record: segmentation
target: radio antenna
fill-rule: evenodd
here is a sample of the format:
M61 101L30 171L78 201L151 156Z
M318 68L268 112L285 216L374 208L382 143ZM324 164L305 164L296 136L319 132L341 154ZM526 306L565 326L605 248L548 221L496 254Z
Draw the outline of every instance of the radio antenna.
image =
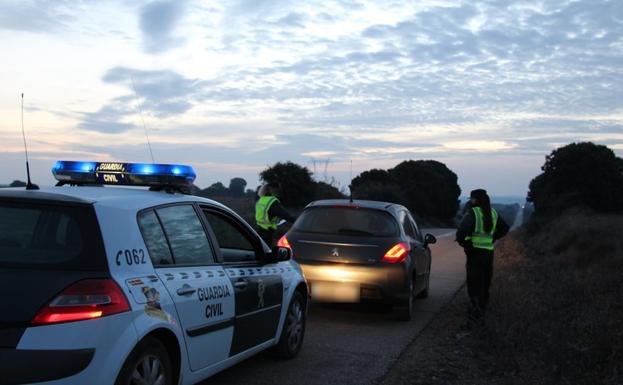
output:
M353 170L352 163L352 158L350 161L350 183L349 187L350 195L349 197L350 203L353 203L352 184L353 179L352 172L352 168Z
M148 130L146 126L143 114L142 103L140 102L138 93L135 84L133 77L134 76L130 76L131 81L137 103L137 107L139 111L146 138L149 151L151 157L152 163L156 163L155 162L150 141L148 133Z
M36 184L32 184L30 175L29 166L29 161L25 134L24 123L24 93L21 93L21 126L24 145L26 161L27 181L26 190L38 190L39 188Z

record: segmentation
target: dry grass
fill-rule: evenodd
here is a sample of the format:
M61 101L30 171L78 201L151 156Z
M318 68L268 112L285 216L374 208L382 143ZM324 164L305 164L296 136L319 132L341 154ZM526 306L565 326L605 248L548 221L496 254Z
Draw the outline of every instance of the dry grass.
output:
M511 234L498 245L494 278L492 285L491 311L485 328L476 332L472 341L474 350L482 361L493 366L497 375L504 377L506 383L517 384L623 384L623 215L596 215L585 211L573 211L561 215L558 219L529 226Z

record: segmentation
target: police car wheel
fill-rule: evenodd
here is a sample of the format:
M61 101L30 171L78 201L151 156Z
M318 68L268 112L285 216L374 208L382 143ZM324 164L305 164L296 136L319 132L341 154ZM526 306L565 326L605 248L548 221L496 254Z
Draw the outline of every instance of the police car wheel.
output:
M173 375L171 361L165 347L158 339L147 337L140 342L127 359L120 372L115 385L173 385Z
M411 321L413 314L414 289L414 281L413 279L409 281L409 286L407 295L408 299L407 298L405 305L397 306L395 309L396 318L401 321Z
M302 294L298 291L295 291L289 306L286 316L283 328L278 345L275 347L275 351L279 357L286 359L294 358L299 352L302 345L305 331L306 316L305 311L305 301Z

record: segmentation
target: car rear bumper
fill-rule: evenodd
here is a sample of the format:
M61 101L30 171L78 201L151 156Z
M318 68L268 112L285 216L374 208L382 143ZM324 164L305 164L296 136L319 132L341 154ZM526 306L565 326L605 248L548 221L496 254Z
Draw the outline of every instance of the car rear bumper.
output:
M1 383L7 385L31 383L52 381L68 377L76 374L84 370L91 362L95 353L95 349L55 350L26 350L6 348L0 348L0 372L3 376Z
M408 275L404 265L400 264L395 265L387 264L370 266L366 265L326 263L311 263L299 261L311 290L312 300L320 302L355 302L371 300L390 302L397 304L407 299L408 282ZM359 293L355 296L351 295L353 290Z

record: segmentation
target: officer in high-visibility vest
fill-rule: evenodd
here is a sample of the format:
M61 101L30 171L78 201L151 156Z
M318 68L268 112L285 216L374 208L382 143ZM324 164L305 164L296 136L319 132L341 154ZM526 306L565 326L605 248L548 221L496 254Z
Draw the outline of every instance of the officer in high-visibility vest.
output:
M258 229L258 233L268 246L272 248L274 234L277 229L278 224L281 219L291 223L295 220L281 204L278 198L279 188L277 184L269 183L260 187L258 194L258 199L255 206L255 218Z
M456 240L464 248L466 255L467 287L471 305L470 318L480 318L484 316L489 298L489 289L491 282L493 270L494 242L508 233L509 227L506 223L491 206L490 199L485 189L477 189L470 192L470 202L471 208L463 218L456 235Z

